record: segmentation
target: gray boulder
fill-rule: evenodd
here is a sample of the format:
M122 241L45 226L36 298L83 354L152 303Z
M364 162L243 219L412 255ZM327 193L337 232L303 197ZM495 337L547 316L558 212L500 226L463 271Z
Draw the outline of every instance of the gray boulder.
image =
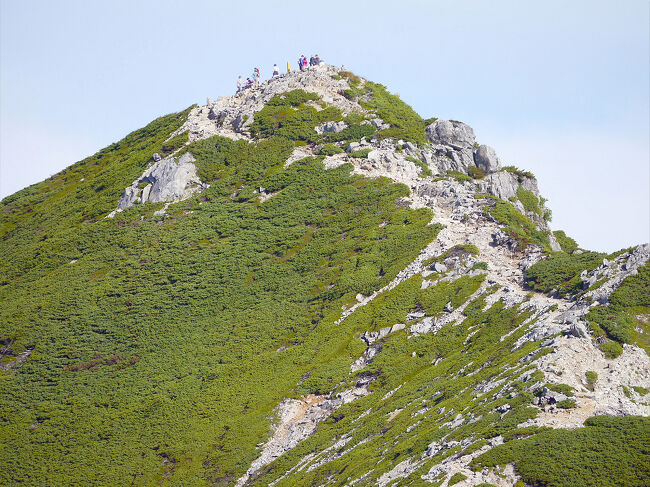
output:
M501 168L500 160L497 156L496 152L492 147L485 145L480 145L474 153L474 161L477 167L478 167L487 173L492 173L500 170Z
M446 272L448 270L446 265L445 264L436 262L432 267L435 272L442 273Z
M450 146L457 150L464 149L472 149L475 142L475 135L471 127L461 122L455 122L444 120L438 120L426 127L426 133L429 140L434 144L438 144Z
M118 202L118 209L122 210L138 203L179 201L190 197L194 192L202 190L208 187L197 175L197 167L193 164L194 158L189 152L177 158L172 157L159 160L149 168L124 191Z
M316 127L315 126L315 130L318 134L329 133L339 133L349 126L345 122L341 121L339 122L326 122Z

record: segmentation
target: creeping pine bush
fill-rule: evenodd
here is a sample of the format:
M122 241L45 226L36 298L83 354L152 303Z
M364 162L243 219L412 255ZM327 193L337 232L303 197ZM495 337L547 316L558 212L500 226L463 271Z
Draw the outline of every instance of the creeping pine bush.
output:
M451 486L456 484L468 478L467 475L466 475L461 472L456 472L458 473L453 474L450 478L447 485Z
M502 169L515 175L518 179L519 183L523 182L524 178L531 178L529 179L535 178L534 174L528 171L522 170L514 166L506 166Z
M478 471L482 468L514 463L516 471L528 485L566 487L589 487L594 486L613 487L650 485L650 450L647 445L650 434L650 419L642 417L622 417L596 416L585 420L585 427L573 430L557 429L548 429L526 439L510 441L498 446L474 459L470 465Z
M553 233L563 252L570 254L574 252L574 251L578 249L578 245L576 241L570 237L567 236L565 232L561 230L558 230L553 232Z
M361 149L353 151L349 154L351 157L356 158L367 158L368 154L373 150L369 148L365 148L367 149Z
M344 152L343 149L338 146L334 144L327 144L323 146L322 146L319 152L320 156L321 155L329 156L338 154Z
M492 203L485 207L484 211L499 223L506 226L505 231L512 237L519 241L524 247L530 243L539 245L544 249L550 252L550 247L547 236L544 232L539 230L526 216L521 214L511 203L497 198L491 198Z
M342 117L339 108L329 106L319 111L315 107L306 105L305 103L318 100L318 95L297 89L283 94L274 96L265 104L264 108L255 114L253 122L250 127L251 133L257 137L269 137L274 135L297 141L317 141L318 136L313 129L322 122L338 120Z
M486 175L485 171L478 167L473 165L468 167L469 176L474 179L483 179Z
M585 379L587 384L587 388L591 391L595 390L594 389L595 384L598 378L598 374L595 372L590 370L585 372Z
M382 138L391 138L409 141L419 144L423 144L427 142L425 131L426 123L412 108L397 96L389 93L385 86L368 81L361 87L359 78L353 75L349 77L343 73L339 73L350 80L351 88L345 92L345 96L352 100L357 100L365 108L372 111L385 122L389 124L390 128L382 130L376 134Z
M83 484L90 476L103 485L155 484L165 477L178 484L219 484L223 478L239 478L258 455L257 444L267 440L272 410L283 397L330 391L349 376L350 364L364 351L364 343L342 325L331 332L343 306L353 302L357 293L370 294L389 283L435 236L439 228L430 225L431 211L406 208L394 203L408 194L407 186L350 175L351 165L326 171L320 159L308 158L282 168L295 143L278 135L252 143L214 137L192 143L186 148L195 156L199 174L211 186L199 195L171 206L165 219L152 214L163 205L135 205L110 220L102 217L114 208L122 190L141 174L172 132L183 124L186 114L175 114L159 120L46 181L3 200L0 215L2 230L0 269L0 340L18 354L29 349L32 353L22 366L0 374L0 408L4 420L0 444L12 454L0 456L0 485L40 482L50 485ZM256 191L262 186L275 195L261 204Z
M610 295L608 304L594 307L587 313L586 318L592 328L597 332L603 330L609 338L617 342L635 344L650 352L650 343L648 343L648 324L638 317L650 312L650 263L639 267L637 274L627 277L617 289ZM608 356L618 356L622 351L620 345L604 343L601 347Z
M555 289L563 293L568 293L575 294L582 290L582 281L579 275L585 270L589 272L593 270L601 264L606 255L602 253L588 251L580 254L567 254L563 252L556 252L552 253L546 258L536 263L527 270L525 278L527 285L536 290L547 293Z
M532 192L525 189L520 185L517 191L517 197L524 207L525 211L541 215L542 213L539 200L536 195Z

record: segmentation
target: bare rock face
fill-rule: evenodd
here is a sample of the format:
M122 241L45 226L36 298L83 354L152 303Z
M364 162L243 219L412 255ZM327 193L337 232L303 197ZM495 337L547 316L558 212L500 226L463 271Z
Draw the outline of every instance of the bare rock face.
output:
M480 145L474 154L474 161L476 166L488 173L492 173L497 171L501 169L500 159L497 156L496 151L492 147L485 145Z
M511 198L517 198L517 191L520 185L525 189L535 194L539 198L539 192L536 179L532 178L519 178L514 174L504 170L487 175L483 180L476 181L480 191L490 194L502 199L507 200Z
M162 159L155 163L149 168L124 191L118 202L118 210L122 210L135 204L143 204L147 202L167 202L180 201L186 199L196 192L209 187L198 178L196 166L192 163L196 159L188 152L177 158L173 157Z
M475 135L473 129L469 126L461 122L442 120L438 120L426 127L426 133L429 140L434 144L446 145L458 150L465 149L473 149L475 141Z

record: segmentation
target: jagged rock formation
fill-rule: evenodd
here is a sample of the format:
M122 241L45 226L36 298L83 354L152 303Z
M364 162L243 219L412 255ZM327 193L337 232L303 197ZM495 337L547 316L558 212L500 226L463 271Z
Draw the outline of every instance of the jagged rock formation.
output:
M196 160L191 153L187 152L179 157L168 157L162 160L158 154L154 155L154 164L129 186L119 198L116 211L112 212L109 216L113 216L118 212L136 204L164 202L178 202L188 198L198 191L205 189L209 186L202 182L197 174L197 167L192 163Z
M579 250L562 251L563 239L554 237L534 175L503 164L492 147L477 143L473 129L462 122L437 120L426 123L377 85L325 64L306 71L286 74L191 110L140 152L154 163L132 183L133 174L113 182L114 195L128 184L121 197L96 214L149 202L179 205L178 218L144 212L132 221L88 218L66 249L60 259L30 273L45 286L32 291L39 301L57 285L48 275L73 275L70 286L83 296L77 315L50 315L17 301L3 319L12 324L15 316L46 321L51 328L67 322L80 353L68 344L52 353L52 364L42 373L88 393L92 400L53 395L47 409L25 399L26 408L12 410L14 423L43 434L55 422L52 404L72 404L74 412L90 410L97 435L64 438L71 450L78 437L103 453L109 464L96 460L108 484L187 483L214 485L403 485L514 486L523 475L510 456L495 468L484 456L521 437L548 434L538 427L577 429L594 415L649 416L650 360L643 347L647 295L629 283L646 275L650 254L648 243L606 257ZM0 368L17 376L43 358L43 348L60 340L59 329L42 337L13 323ZM573 266L554 288L532 292L530 270L560 254ZM628 292L639 340L622 340L614 327L602 331L593 324L593 314L608 309L625 328L631 319L617 291ZM188 145L161 159L159 142L188 133ZM2 270L20 284L4 284L14 295L26 292L19 279L29 271ZM102 260L90 260L89 242L103 242L118 240L113 251L92 247ZM12 452L33 440L15 428ZM42 239L28 249L39 254L57 239ZM38 397L28 372L20 388ZM22 479L14 464L7 463L7 480ZM128 419L117 428L113 409ZM77 304L63 289L55 296ZM151 433L140 431L142 422L152 422ZM265 119L260 114L270 106L278 109ZM101 194L104 179L88 190ZM39 409L34 418L20 416L29 409ZM121 433L118 451L110 442ZM9 201L5 215L17 211ZM13 342L24 334L22 349Z

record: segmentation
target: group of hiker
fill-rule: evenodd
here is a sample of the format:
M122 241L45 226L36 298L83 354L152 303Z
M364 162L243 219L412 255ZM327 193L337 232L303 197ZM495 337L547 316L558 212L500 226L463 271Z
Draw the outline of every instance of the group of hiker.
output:
M247 78L244 83L242 76L240 75L237 80L237 93L238 93L245 89L258 86L260 82L260 71L258 67L255 67L251 77ZM320 65L321 60L317 53L308 60L304 55L300 56L298 63L300 71L305 71L310 67ZM278 65L274 63L272 77L280 76L280 71ZM289 62L287 62L287 73L291 73L291 67Z
M302 72L303 71L308 68L307 59L303 54L299 59L298 62L299 68ZM317 53L309 59L309 66L315 66L320 64L321 62L320 58Z

